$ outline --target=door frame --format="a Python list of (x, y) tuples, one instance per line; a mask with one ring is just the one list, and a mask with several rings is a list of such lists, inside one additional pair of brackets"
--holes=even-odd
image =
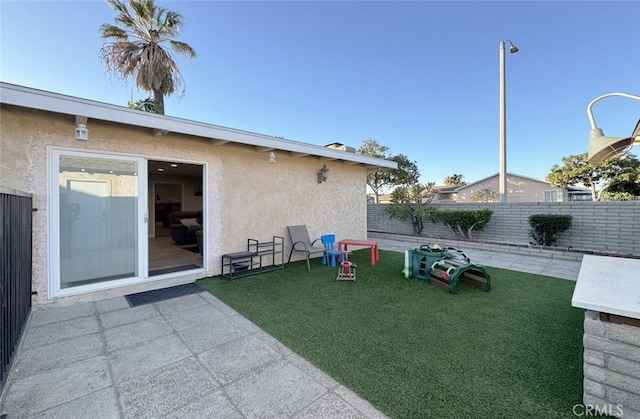
[[(147, 236), (149, 215), (148, 213), (147, 158), (138, 156), (112, 153), (100, 151), (71, 149), (60, 147), (49, 146), (47, 150), (47, 207), (48, 243), (48, 298), (69, 296), (125, 286), (148, 281), (148, 243)], [(60, 222), (60, 205), (59, 176), (60, 158), (64, 155), (83, 157), (93, 157), (105, 159), (136, 161), (138, 166), (137, 181), (137, 223), (137, 276), (62, 289), (60, 281), (60, 239), (61, 235)]]

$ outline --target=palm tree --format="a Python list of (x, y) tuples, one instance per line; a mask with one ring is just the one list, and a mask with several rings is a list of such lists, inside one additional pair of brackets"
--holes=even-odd
[(462, 186), (466, 185), (466, 183), (463, 179), (463, 175), (461, 174), (454, 174), (449, 176), (445, 177), (444, 181), (444, 185), (449, 186)]
[(187, 44), (175, 39), (183, 23), (182, 15), (155, 5), (154, 0), (126, 0), (107, 0), (108, 4), (116, 11), (115, 24), (104, 24), (100, 26), (101, 38), (108, 40), (101, 49), (100, 56), (108, 70), (124, 79), (135, 78), (137, 87), (152, 94), (157, 105), (156, 113), (164, 114), (164, 96), (172, 94), (183, 84), (177, 64), (169, 53), (162, 45), (168, 43), (175, 52), (195, 58), (197, 53)]
[(134, 109), (152, 113), (157, 113), (156, 109), (157, 109), (155, 100), (151, 97), (137, 100), (135, 101), (130, 101), (127, 103), (127, 107)]

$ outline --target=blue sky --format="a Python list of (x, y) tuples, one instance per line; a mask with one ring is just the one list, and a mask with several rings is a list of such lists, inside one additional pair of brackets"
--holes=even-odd
[[(185, 95), (167, 98), (165, 114), (320, 145), (338, 142), (358, 148), (365, 139), (373, 139), (417, 162), (423, 180), (441, 184), (446, 175), (461, 174), (468, 183), (499, 172), (499, 42), (510, 39), (521, 51), (506, 56), (507, 111), (507, 171), (543, 180), (552, 165), (561, 163), (561, 157), (585, 152), (590, 127), (586, 111), (589, 102), (602, 94), (617, 92), (640, 94), (640, 2), (634, 1), (417, 1), (409, 2), (395, 1), (156, 1), (158, 5), (181, 12), (186, 23), (178, 39), (190, 44), (199, 56), (195, 59), (174, 55), (185, 81)], [(61, 1), (0, 0), (0, 81), (126, 106), (127, 101), (147, 97), (146, 93), (109, 75), (98, 57), (101, 41), (98, 29), (102, 23), (113, 23), (114, 13), (103, 0)], [(640, 116), (640, 101), (614, 96), (596, 103), (593, 109), (596, 122), (608, 136), (630, 135)]]

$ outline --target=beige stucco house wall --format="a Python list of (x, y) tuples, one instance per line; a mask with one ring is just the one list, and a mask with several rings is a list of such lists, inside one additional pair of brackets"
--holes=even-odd
[[(33, 206), (38, 210), (33, 215), (33, 275), (34, 305), (105, 298), (190, 282), (197, 278), (220, 274), (221, 254), (245, 250), (248, 237), (264, 241), (276, 235), (285, 237), (285, 263), (291, 246), (286, 229), (287, 225), (306, 224), (313, 239), (323, 233), (334, 232), (338, 238), (367, 238), (366, 170), (380, 167), (395, 168), (395, 163), (342, 151), (165, 116), (149, 114), (143, 112), (2, 83), (1, 87), (0, 182), (2, 186), (33, 194)], [(51, 149), (88, 151), (110, 155), (143, 157), (147, 159), (175, 161), (203, 166), (203, 193), (200, 202), (194, 202), (194, 206), (202, 205), (206, 235), (203, 270), (196, 272), (184, 272), (123, 287), (53, 299), (48, 296), (50, 244), (55, 238), (48, 236), (49, 218), (58, 216), (53, 208), (49, 208), (48, 181), (52, 176), (48, 169)], [(90, 138), (86, 141), (76, 141), (74, 132), (78, 115), (86, 119)], [(317, 183), (317, 172), (325, 164), (330, 169), (328, 181)], [(158, 176), (149, 172), (149, 195)], [(268, 155), (275, 152), (276, 162), (271, 164)], [(148, 196), (149, 208), (153, 203), (153, 196)]]
[[(569, 191), (565, 188), (558, 187), (548, 182), (512, 173), (507, 173), (507, 180), (508, 202), (564, 202), (569, 200)], [(454, 202), (463, 203), (474, 202), (473, 198), (476, 193), (487, 190), (493, 191), (495, 198), (494, 202), (498, 202), (499, 178), (498, 174), (461, 186), (436, 186), (433, 191), (435, 192), (431, 198), (431, 202), (436, 203)], [(379, 203), (390, 203), (390, 195), (383, 195), (379, 197)], [(582, 192), (581, 188), (574, 188), (574, 193), (578, 190)]]
[[(553, 185), (548, 182), (511, 173), (506, 175), (507, 181), (507, 202), (550, 202), (545, 197), (545, 192), (547, 192), (547, 198), (551, 195), (550, 192), (554, 192), (557, 198), (556, 202), (567, 201), (567, 190)], [(473, 202), (472, 197), (478, 192), (488, 189), (495, 191), (499, 191), (499, 177), (497, 174), (455, 189), (457, 196), (457, 202)]]

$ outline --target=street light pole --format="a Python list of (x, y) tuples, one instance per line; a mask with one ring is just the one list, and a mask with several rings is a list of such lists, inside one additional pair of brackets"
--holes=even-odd
[(499, 134), (500, 138), (499, 143), (499, 159), (500, 163), (499, 168), (499, 200), (502, 204), (507, 202), (507, 180), (506, 157), (506, 97), (505, 54), (505, 44), (508, 42), (511, 46), (509, 52), (514, 53), (518, 52), (518, 49), (510, 40), (500, 41), (500, 79), (499, 94), (500, 100), (499, 107), (500, 121)]

